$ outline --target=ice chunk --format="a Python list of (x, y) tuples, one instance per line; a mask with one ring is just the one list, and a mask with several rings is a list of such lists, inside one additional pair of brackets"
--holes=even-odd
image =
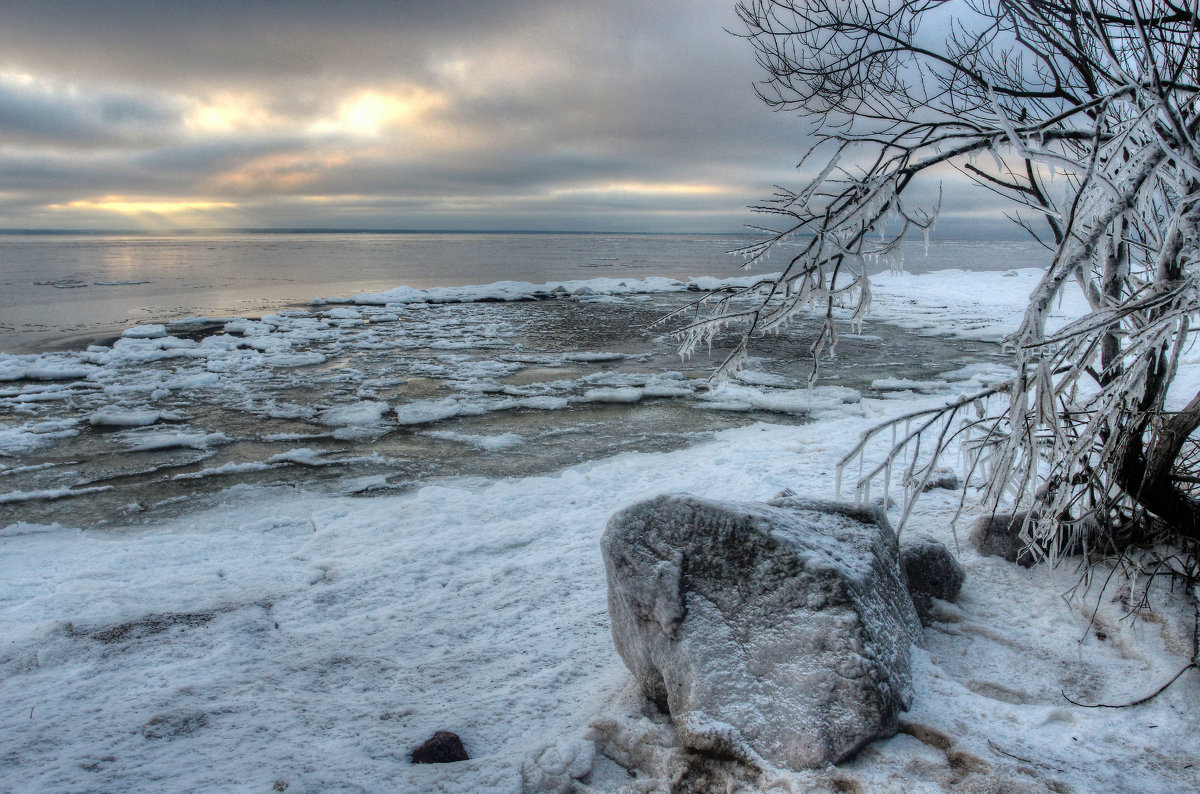
[(167, 331), (165, 325), (161, 324), (141, 324), (129, 328), (122, 332), (122, 336), (127, 338), (136, 339), (155, 339), (167, 336)]
[(562, 358), (567, 361), (589, 363), (617, 361), (629, 358), (626, 354), (611, 352), (587, 351), (567, 353)]
[(402, 425), (411, 425), (428, 423), (438, 421), (456, 416), (463, 412), (463, 405), (457, 400), (452, 398), (422, 400), (397, 406), (395, 412), (398, 423)]
[(324, 458), (330, 452), (306, 447), (300, 447), (268, 457), (267, 463), (289, 463), (303, 466), (316, 467), (328, 466), (338, 462)]
[(883, 391), (898, 390), (911, 390), (921, 392), (929, 392), (944, 389), (948, 386), (947, 381), (939, 380), (918, 380), (899, 378), (883, 378), (872, 381), (872, 388)]
[(219, 386), (220, 376), (214, 372), (196, 372), (189, 374), (182, 374), (170, 379), (164, 384), (167, 388), (184, 390)]
[(21, 380), (26, 378), (26, 374), (27, 370), (25, 366), (14, 359), (0, 354), (0, 382)]
[(184, 480), (201, 479), (209, 477), (261, 471), (275, 468), (271, 464), (259, 461), (243, 462), (236, 462), (230, 461), (220, 466), (207, 468), (196, 472), (174, 475), (171, 480)]
[(234, 334), (248, 337), (269, 334), (272, 330), (271, 326), (259, 321), (240, 318), (224, 324), (223, 330), (227, 334)]
[(78, 435), (78, 420), (72, 419), (38, 421), (16, 426), (8, 426), (0, 425), (0, 454), (17, 454), (37, 447), (51, 440)]
[(0, 494), (0, 504), (31, 501), (50, 501), (68, 497), (112, 490), (112, 485), (75, 488), (66, 487), (28, 491), (14, 491)]
[(286, 419), (296, 419), (309, 418), (315, 415), (316, 411), (312, 407), (299, 405), (294, 403), (284, 402), (277, 402), (271, 400), (261, 409), (262, 413), (271, 418)]
[(463, 433), (452, 431), (428, 431), (426, 435), (443, 440), (468, 444), (489, 451), (498, 451), (512, 448), (524, 444), (524, 437), (518, 434), (510, 432), (496, 435), (484, 435)]
[(100, 369), (96, 366), (70, 361), (44, 359), (30, 365), (25, 371), (25, 378), (32, 380), (83, 380)]
[(854, 391), (853, 397), (829, 391), (832, 387), (786, 390), (765, 393), (751, 398), (750, 402), (756, 409), (780, 413), (801, 414), (808, 414), (837, 407), (846, 402), (857, 402), (861, 395)]
[(560, 397), (550, 396), (533, 396), (521, 398), (516, 401), (516, 406), (536, 410), (560, 410), (568, 407), (570, 403), (568, 399)]
[(388, 409), (387, 403), (379, 401), (363, 401), (357, 403), (330, 408), (323, 411), (318, 415), (318, 421), (328, 426), (339, 427), (353, 425), (359, 425), (379, 422), (384, 414)]
[(357, 320), (362, 319), (361, 313), (354, 309), (348, 308), (336, 308), (322, 312), (322, 315), (331, 319), (346, 320)]
[(601, 389), (589, 389), (582, 395), (582, 400), (588, 402), (619, 403), (634, 403), (639, 401), (646, 395), (642, 389), (633, 387), (625, 387), (621, 388)]
[(760, 371), (750, 370), (741, 370), (736, 375), (736, 379), (741, 382), (746, 384), (758, 386), (766, 386), (785, 387), (791, 384), (789, 379), (779, 375)]
[(109, 427), (138, 427), (152, 425), (159, 421), (163, 417), (159, 411), (148, 409), (128, 409), (110, 406), (96, 410), (89, 416), (89, 421), (92, 426)]
[(122, 440), (128, 450), (135, 452), (158, 451), (178, 448), (205, 449), (214, 446), (228, 443), (232, 440), (222, 432), (206, 433), (202, 431), (184, 430), (163, 430), (161, 431), (135, 431), (122, 434)]

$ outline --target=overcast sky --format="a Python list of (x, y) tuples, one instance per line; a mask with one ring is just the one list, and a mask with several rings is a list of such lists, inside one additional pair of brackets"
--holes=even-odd
[[(770, 193), (772, 184), (797, 184), (794, 166), (805, 148), (804, 119), (772, 112), (755, 98), (751, 85), (759, 76), (750, 45), (725, 31), (738, 28), (732, 0), (576, 0), (309, 2), (294, 0), (207, 0), (203, 2), (14, 2), (0, 0), (0, 228), (131, 228), (292, 227), (730, 232), (756, 220), (744, 207)], [(971, 230), (981, 197), (967, 194), (945, 216), (942, 232)]]

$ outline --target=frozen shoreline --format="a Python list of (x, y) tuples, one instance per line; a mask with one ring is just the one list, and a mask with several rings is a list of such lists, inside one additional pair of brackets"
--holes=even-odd
[[(427, 290), (399, 289), (389, 299), (322, 299), (310, 308), (250, 319), (198, 317), (133, 326), (112, 344), (41, 355), (0, 355), (0, 521), (60, 521), (86, 526), (239, 483), (265, 485), (312, 481), (294, 467), (327, 469), (326, 481), (341, 473), (358, 473), (357, 490), (409, 488), (425, 479), (469, 472), (485, 476), (537, 473), (625, 449), (669, 449), (687, 435), (771, 417), (793, 422), (882, 391), (952, 392), (972, 389), (1007, 372), (995, 349), (966, 340), (919, 336), (875, 323), (871, 334), (844, 334), (840, 360), (826, 364), (827, 383), (809, 391), (804, 335), (762, 345), (761, 357), (734, 382), (712, 388), (705, 382), (710, 360), (682, 361), (655, 321), (723, 281), (603, 279), (542, 285), (514, 283)], [(520, 445), (523, 455), (473, 457), (468, 448), (497, 452)], [(84, 516), (80, 494), (88, 494), (91, 516)]]
[[(547, 745), (578, 746), (598, 716), (637, 731), (646, 718), (626, 712), (625, 671), (609, 639), (598, 539), (609, 514), (630, 502), (670, 490), (719, 498), (766, 499), (784, 488), (824, 497), (833, 494), (832, 464), (870, 423), (946, 397), (920, 394), (902, 382), (884, 397), (829, 402), (804, 425), (757, 423), (720, 432), (700, 444), (666, 453), (625, 453), (532, 477), (447, 480), (409, 493), (365, 499), (280, 487), (237, 486), (211, 498), (204, 509), (147, 525), (83, 531), (51, 524), (10, 524), (0, 537), (0, 787), (46, 791), (269, 790), (281, 781), (289, 791), (521, 791), (521, 766)], [(828, 787), (849, 779), (866, 791), (948, 791), (971, 786), (1042, 792), (1054, 780), (1073, 790), (1194, 790), (1200, 775), (1191, 763), (1197, 678), (1190, 674), (1146, 707), (1116, 711), (1071, 707), (1059, 690), (1089, 702), (1117, 702), (1143, 695), (1186, 663), (1191, 627), (1182, 597), (1155, 593), (1155, 620), (1125, 621), (1119, 602), (1061, 598), (1079, 574), (1072, 570), (1020, 569), (960, 547), (968, 577), (961, 601), (927, 635), (930, 647), (916, 658), (917, 697), (904, 734), (872, 746), (840, 769), (778, 776), (786, 791)], [(881, 317), (921, 332), (989, 339), (1012, 325), (1031, 274), (888, 278), (875, 289)], [(461, 734), (474, 760), (443, 767), (412, 767), (406, 753), (439, 728)], [(949, 520), (959, 495), (933, 491), (922, 502), (909, 527), (955, 544)], [(1088, 629), (1093, 608), (1103, 632)], [(596, 767), (597, 791), (610, 780)], [(108, 413), (103, 422), (139, 418)]]
[[(382, 290), (404, 283), (416, 288), (488, 283), (503, 278), (538, 282), (615, 275), (637, 279), (649, 275), (685, 278), (695, 275), (738, 275), (740, 260), (727, 253), (752, 238), (705, 235), (509, 234), (300, 234), (274, 233), (122, 236), (0, 235), (0, 267), (7, 285), (0, 298), (3, 333), (0, 349), (10, 353), (68, 349), (116, 337), (129, 323), (164, 323), (188, 314), (256, 317), (300, 306), (313, 297)], [(1033, 242), (963, 241), (936, 239), (927, 250), (918, 240), (908, 245), (907, 264), (912, 270), (937, 269), (966, 262), (983, 267), (1027, 267), (1042, 264), (1045, 252)]]

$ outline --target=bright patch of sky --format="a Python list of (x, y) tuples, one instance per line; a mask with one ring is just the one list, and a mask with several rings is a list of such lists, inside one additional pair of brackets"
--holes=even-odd
[[(761, 76), (748, 43), (729, 33), (739, 28), (731, 0), (641, 2), (345, 2), (124, 2), (97, 4), (0, 1), (0, 228), (143, 228), (284, 227), (727, 232), (755, 220), (745, 206), (770, 193), (773, 184), (796, 184), (807, 124), (794, 114), (774, 114), (755, 98), (751, 84)], [(967, 191), (944, 209), (942, 234), (980, 233), (979, 217), (992, 218), (988, 197)], [(989, 235), (1004, 223), (987, 221), (981, 225)]]

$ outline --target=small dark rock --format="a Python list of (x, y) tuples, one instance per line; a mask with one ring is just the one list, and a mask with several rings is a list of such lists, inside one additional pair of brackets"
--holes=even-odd
[(982, 556), (1001, 556), (1009, 562), (1015, 562), (1028, 568), (1037, 562), (1037, 558), (1020, 537), (1021, 531), (1027, 520), (1031, 520), (1028, 511), (1013, 514), (999, 513), (979, 518), (975, 521), (970, 530), (969, 540)]
[(910, 592), (924, 593), (932, 597), (950, 601), (955, 600), (962, 586), (965, 576), (963, 569), (950, 550), (942, 543), (926, 535), (916, 535), (905, 538), (900, 547), (900, 561), (906, 575)]
[(439, 731), (411, 753), (411, 762), (415, 764), (446, 763), (468, 760), (470, 759), (458, 735), (448, 731)]

